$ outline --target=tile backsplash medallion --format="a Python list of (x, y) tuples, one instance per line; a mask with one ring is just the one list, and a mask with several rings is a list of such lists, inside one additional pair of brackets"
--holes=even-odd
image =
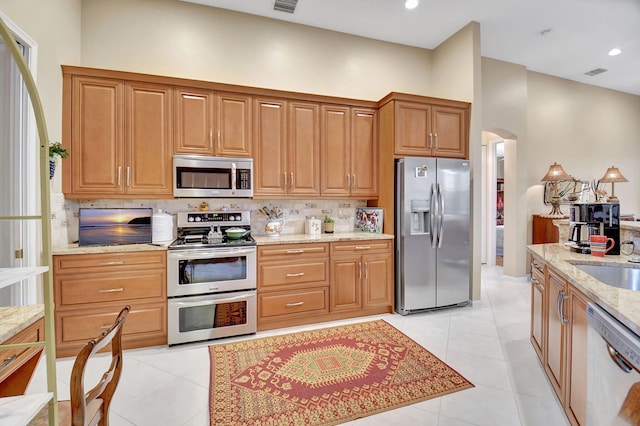
[[(209, 205), (209, 211), (234, 210), (249, 210), (251, 214), (251, 227), (254, 235), (265, 235), (264, 228), (267, 219), (259, 213), (258, 209), (264, 206), (271, 207), (276, 207), (282, 210), (285, 224), (282, 234), (305, 234), (305, 219), (314, 217), (320, 219), (329, 216), (335, 220), (335, 233), (353, 232), (354, 225), (355, 207), (366, 207), (366, 200), (274, 200), (191, 198), (187, 199), (139, 200), (66, 200), (62, 193), (51, 193), (52, 224), (52, 241), (53, 247), (61, 247), (78, 241), (78, 216), (79, 208), (121, 208), (152, 207), (155, 214), (159, 209), (170, 214), (174, 214), (180, 211), (199, 211), (200, 204), (205, 200)], [(174, 217), (174, 226), (176, 221)]]

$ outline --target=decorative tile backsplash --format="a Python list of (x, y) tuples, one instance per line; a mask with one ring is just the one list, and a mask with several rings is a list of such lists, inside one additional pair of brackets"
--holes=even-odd
[(305, 234), (305, 219), (314, 217), (320, 219), (330, 215), (335, 221), (335, 233), (352, 232), (354, 224), (355, 207), (366, 207), (366, 201), (362, 200), (274, 200), (204, 199), (142, 200), (66, 200), (61, 193), (51, 194), (52, 224), (52, 239), (53, 247), (60, 247), (78, 241), (78, 214), (79, 208), (119, 208), (152, 207), (156, 213), (159, 209), (171, 214), (181, 211), (198, 211), (200, 203), (206, 201), (209, 205), (211, 211), (222, 210), (250, 210), (252, 231), (255, 235), (265, 235), (264, 228), (267, 219), (259, 213), (258, 209), (264, 206), (271, 207), (276, 207), (282, 210), (285, 224), (282, 234)]

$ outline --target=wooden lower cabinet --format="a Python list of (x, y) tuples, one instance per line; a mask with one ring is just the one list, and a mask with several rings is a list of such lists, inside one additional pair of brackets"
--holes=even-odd
[(533, 258), (531, 264), (531, 342), (541, 362), (544, 363), (544, 353), (546, 349), (546, 343), (544, 337), (546, 331), (544, 318), (545, 314), (545, 301), (546, 297), (545, 292), (545, 278), (544, 265), (537, 259)]
[[(26, 347), (24, 348), (8, 349), (0, 351), (0, 397), (5, 397), (23, 395), (29, 383), (43, 351), (43, 347)], [(38, 342), (44, 342), (44, 319), (41, 318), (2, 343), (4, 345)]]
[(393, 312), (393, 275), (392, 240), (368, 240), (370, 241), (272, 245), (258, 246), (258, 331), (262, 330), (383, 313)]
[(318, 317), (329, 313), (329, 243), (310, 243), (303, 244), (266, 245), (258, 247), (258, 331), (263, 330), (316, 322)]
[[(591, 300), (574, 286), (563, 278), (560, 273), (547, 264), (542, 295), (542, 307), (539, 306), (538, 285), (532, 283), (532, 328), (531, 341), (539, 356), (554, 390), (564, 409), (568, 419), (572, 425), (586, 425), (587, 385), (587, 322), (586, 311), (587, 305)], [(532, 262), (532, 281), (542, 279), (539, 270), (534, 264), (541, 264), (539, 259), (534, 258)], [(543, 320), (541, 325), (538, 320), (541, 311)], [(539, 333), (540, 327), (542, 331), (542, 341)]]
[(123, 345), (124, 349), (166, 344), (167, 338), (166, 267), (166, 253), (162, 251), (147, 251), (147, 252), (59, 255), (54, 256), (54, 296), (56, 307), (55, 319), (56, 327), (56, 345), (58, 357), (75, 356), (81, 347), (89, 340), (96, 337), (112, 324), (120, 311), (125, 305), (129, 305), (131, 310), (123, 330)]

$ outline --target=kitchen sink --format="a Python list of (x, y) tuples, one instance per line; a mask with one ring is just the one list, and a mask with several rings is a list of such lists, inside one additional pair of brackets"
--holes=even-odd
[(577, 268), (608, 285), (623, 289), (640, 290), (640, 268), (623, 265), (605, 265), (583, 264), (573, 264), (573, 266)]

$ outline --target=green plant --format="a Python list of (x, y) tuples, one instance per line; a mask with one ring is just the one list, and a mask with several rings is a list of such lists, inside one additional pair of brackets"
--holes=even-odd
[(325, 223), (334, 223), (334, 219), (330, 218), (332, 217), (326, 216), (325, 215), (324, 222)]
[(68, 151), (64, 148), (60, 142), (54, 142), (49, 144), (49, 157), (53, 158), (57, 156), (61, 158), (65, 158), (69, 155)]

